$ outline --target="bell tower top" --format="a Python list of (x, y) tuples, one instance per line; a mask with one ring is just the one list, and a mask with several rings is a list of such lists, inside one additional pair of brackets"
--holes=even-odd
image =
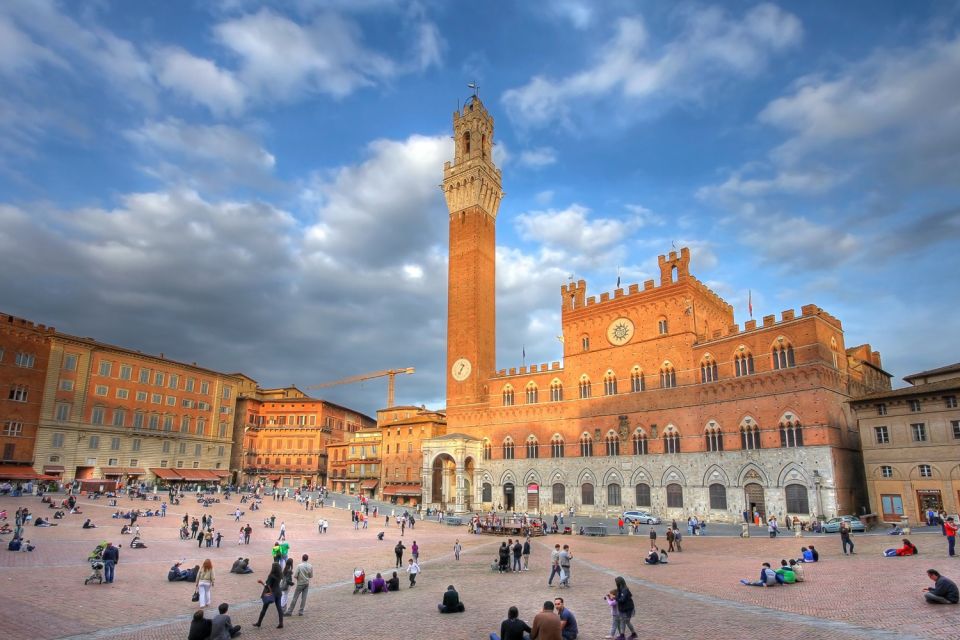
[(461, 109), (453, 114), (453, 135), (455, 142), (455, 154), (453, 162), (446, 162), (444, 166), (444, 180), (443, 187), (450, 215), (471, 207), (478, 207), (495, 219), (503, 193), (501, 183), (502, 179), (501, 172), (492, 161), (494, 120), (477, 96), (473, 94)]

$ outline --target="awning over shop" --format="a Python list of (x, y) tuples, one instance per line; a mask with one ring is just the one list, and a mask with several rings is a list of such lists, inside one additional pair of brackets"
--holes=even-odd
[(102, 472), (104, 476), (125, 476), (123, 475), (132, 476), (145, 475), (146, 471), (142, 468), (126, 467), (103, 467)]
[(53, 474), (62, 473), (65, 471), (65, 467), (61, 465), (44, 465), (43, 468), (43, 474)]
[(176, 472), (174, 469), (164, 468), (150, 468), (150, 471), (157, 477), (163, 480), (174, 481), (180, 480), (180, 476)]
[(185, 469), (179, 468), (174, 471), (181, 477), (178, 479), (185, 481), (194, 481), (198, 482), (205, 481), (219, 481), (221, 478), (210, 470), (204, 469)]
[(422, 492), (421, 485), (419, 484), (409, 484), (407, 485), (386, 485), (383, 490), (383, 495), (406, 496), (420, 496)]
[(225, 470), (216, 469), (211, 471), (212, 473), (221, 478), (226, 478), (230, 476), (230, 471), (226, 470)]
[(15, 480), (24, 481), (37, 479), (39, 475), (35, 472), (33, 468), (29, 466), (7, 465), (0, 465), (0, 480)]
[(360, 483), (360, 489), (365, 490), (372, 490), (376, 488), (378, 484), (378, 480), (373, 479), (371, 480), (365, 480)]

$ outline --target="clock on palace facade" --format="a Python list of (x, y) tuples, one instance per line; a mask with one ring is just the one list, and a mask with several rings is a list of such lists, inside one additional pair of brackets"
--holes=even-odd
[(626, 318), (621, 317), (613, 321), (608, 327), (606, 332), (608, 341), (613, 345), (618, 346), (625, 344), (633, 337), (635, 328), (633, 322)]
[(469, 360), (465, 358), (460, 358), (454, 362), (451, 371), (452, 376), (456, 381), (461, 382), (467, 379), (470, 375), (472, 370), (472, 366)]

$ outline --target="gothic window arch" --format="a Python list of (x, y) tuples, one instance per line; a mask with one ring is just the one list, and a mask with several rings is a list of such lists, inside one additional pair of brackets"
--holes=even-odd
[(649, 484), (644, 483), (640, 483), (635, 486), (635, 498), (636, 506), (641, 507), (651, 507), (651, 489)]
[(668, 322), (665, 316), (660, 316), (658, 319), (658, 335), (667, 335), (668, 331)]
[(773, 370), (791, 368), (796, 366), (794, 350), (792, 343), (783, 336), (779, 336), (774, 343), (772, 347), (772, 358)]
[(581, 487), (581, 505), (592, 506), (594, 503), (594, 487), (592, 483), (584, 483)]
[(512, 385), (508, 384), (503, 388), (502, 395), (502, 402), (503, 406), (514, 406), (514, 391)]
[(492, 447), (490, 441), (485, 439), (483, 442), (483, 459), (488, 460), (492, 459)]
[(465, 154), (469, 154), (471, 150), (471, 135), (470, 131), (466, 131), (463, 136), (463, 145)]
[(726, 488), (723, 484), (717, 483), (709, 485), (709, 494), (710, 508), (713, 510), (727, 510), (727, 499)]
[(632, 368), (631, 373), (631, 392), (641, 392), (645, 390), (645, 383), (642, 370), (638, 365)]
[(584, 433), (581, 437), (579, 441), (580, 447), (580, 453), (581, 457), (593, 457), (593, 441), (592, 437), (588, 433)]
[(580, 377), (579, 384), (579, 397), (582, 399), (586, 399), (591, 397), (591, 385), (589, 377), (585, 374)]
[(785, 487), (786, 513), (805, 514), (809, 514), (809, 499), (807, 487), (799, 484), (790, 484)]
[(559, 379), (554, 379), (550, 385), (550, 400), (553, 402), (558, 402), (563, 400), (563, 385)]
[(615, 483), (607, 484), (607, 506), (621, 506), (621, 488), (619, 484)]
[(735, 372), (735, 376), (740, 377), (755, 374), (754, 360), (752, 354), (744, 345), (740, 345), (737, 350), (734, 356)]
[(781, 419), (779, 426), (780, 440), (780, 446), (785, 448), (800, 447), (804, 446), (803, 437), (803, 429), (802, 425), (797, 417), (791, 414), (785, 414)]
[(514, 459), (514, 443), (511, 437), (507, 436), (503, 442), (502, 448), (503, 450), (503, 459), (510, 460)]
[(610, 430), (605, 437), (606, 456), (620, 456), (620, 441), (619, 437), (615, 431)]
[(526, 444), (526, 457), (530, 459), (534, 459), (539, 457), (539, 446), (538, 441), (535, 436), (532, 435), (528, 437)]
[(756, 450), (761, 448), (760, 437), (760, 429), (756, 422), (751, 418), (747, 417), (742, 421), (740, 426), (741, 448), (744, 450)]
[(715, 359), (710, 354), (706, 354), (701, 361), (700, 365), (701, 379), (701, 383), (713, 382), (718, 380), (718, 365)]
[(535, 382), (529, 382), (526, 387), (526, 404), (536, 404), (538, 401), (538, 388)]
[(482, 496), (481, 498), (482, 502), (487, 503), (492, 502), (492, 484), (484, 482), (482, 485)]
[(681, 485), (675, 483), (667, 485), (666, 489), (667, 501), (667, 508), (683, 508), (683, 491)]
[(563, 438), (559, 434), (555, 434), (551, 441), (551, 457), (556, 458), (562, 458), (565, 454), (565, 444)]
[(612, 370), (608, 370), (604, 377), (604, 395), (608, 396), (617, 394), (617, 381), (616, 376)]
[(673, 388), (677, 386), (676, 377), (676, 372), (673, 366), (669, 361), (665, 361), (661, 367), (660, 372), (660, 384), (661, 388)]
[(834, 368), (839, 370), (839, 357), (837, 341), (834, 337), (831, 337), (831, 342), (830, 346), (831, 350), (832, 362)]
[(557, 482), (553, 484), (552, 489), (552, 501), (554, 505), (565, 505), (565, 484)]
[(680, 452), (680, 435), (676, 428), (671, 425), (665, 429), (663, 436), (664, 452), (674, 454)]
[(647, 438), (642, 429), (637, 429), (632, 436), (633, 455), (647, 455), (648, 451), (648, 446)]
[(712, 422), (705, 428), (705, 437), (706, 451), (715, 452), (723, 451), (724, 447), (723, 442), (723, 435), (720, 427), (713, 422)]

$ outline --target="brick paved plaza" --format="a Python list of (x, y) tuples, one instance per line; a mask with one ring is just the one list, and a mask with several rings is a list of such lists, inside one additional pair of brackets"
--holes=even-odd
[[(118, 536), (121, 521), (111, 519), (106, 501), (82, 501), (84, 516), (69, 516), (53, 529), (29, 528), (27, 535), (38, 548), (34, 553), (0, 553), (0, 626), (9, 640), (75, 637), (144, 638), (185, 638), (194, 606), (191, 602), (192, 584), (166, 581), (167, 568), (182, 557), (189, 567), (210, 556), (217, 572), (212, 602), (230, 602), (234, 623), (243, 625), (243, 637), (286, 638), (351, 638), (379, 636), (432, 639), (486, 638), (515, 603), (528, 623), (544, 600), (560, 593), (579, 619), (581, 638), (601, 638), (609, 632), (610, 615), (602, 597), (618, 574), (627, 578), (638, 607), (634, 622), (643, 637), (752, 638), (781, 637), (959, 637), (960, 608), (925, 605), (919, 591), (930, 584), (924, 570), (933, 566), (949, 577), (960, 578), (960, 560), (947, 558), (943, 537), (927, 534), (911, 536), (922, 552), (918, 557), (885, 559), (879, 553), (898, 539), (877, 535), (856, 536), (857, 556), (843, 557), (837, 536), (803, 538), (820, 549), (822, 562), (808, 567), (804, 584), (767, 589), (740, 586), (739, 578), (755, 579), (762, 560), (776, 562), (799, 551), (801, 540), (727, 537), (684, 538), (684, 552), (672, 554), (669, 566), (644, 567), (641, 559), (650, 542), (644, 537), (560, 537), (536, 539), (529, 573), (500, 575), (489, 570), (500, 538), (467, 535), (465, 530), (423, 521), (403, 537), (408, 548), (414, 539), (420, 544), (423, 573), (412, 591), (403, 573), (399, 594), (352, 596), (352, 569), (361, 565), (371, 577), (375, 572), (392, 570), (399, 529), (387, 527), (384, 542), (375, 538), (384, 528), (382, 517), (365, 530), (353, 531), (347, 511), (329, 508), (306, 512), (294, 502), (264, 501), (264, 509), (242, 519), (255, 527), (251, 545), (239, 547), (232, 515), (235, 499), (204, 510), (192, 502), (173, 508), (165, 518), (140, 518), (147, 550), (128, 550), (129, 536)], [(262, 519), (273, 513), (286, 522), (293, 558), (308, 552), (316, 570), (305, 617), (287, 618), (284, 630), (277, 630), (275, 609), (268, 613), (261, 630), (251, 627), (259, 610), (257, 578), (264, 578), (269, 566), (269, 549), (278, 531), (263, 528)], [(123, 544), (114, 584), (84, 586), (87, 554), (101, 539)], [(180, 541), (176, 531), (185, 510), (192, 516), (207, 512), (225, 533), (222, 548), (197, 550), (196, 541)], [(556, 540), (571, 544), (575, 556), (571, 589), (547, 588), (548, 545)], [(434, 607), (450, 582), (457, 587), (468, 610), (463, 615), (440, 615)], [(12, 513), (20, 504), (44, 514), (38, 498), (0, 498), (0, 506)], [(255, 574), (242, 576), (227, 573), (232, 562), (240, 554), (250, 558)], [(461, 562), (454, 562), (451, 545), (458, 536), (465, 547)], [(321, 516), (330, 520), (330, 533), (319, 536), (314, 522)], [(89, 515), (101, 528), (81, 530), (82, 519)], [(120, 499), (120, 507), (144, 503)]]

